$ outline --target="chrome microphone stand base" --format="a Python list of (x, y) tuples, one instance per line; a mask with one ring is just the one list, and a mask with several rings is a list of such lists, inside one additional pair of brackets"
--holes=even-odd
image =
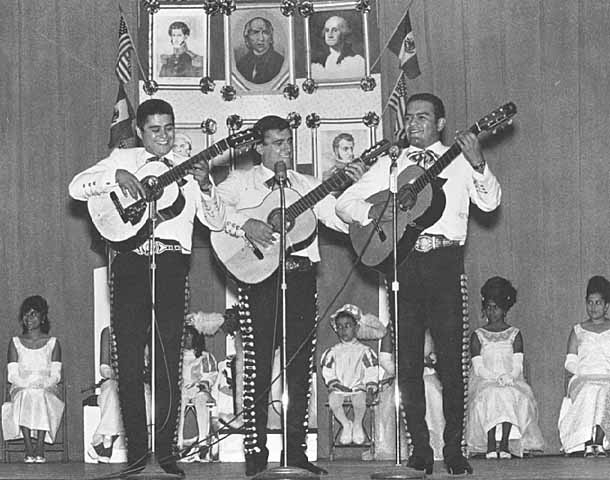
[(305, 479), (320, 479), (319, 475), (314, 474), (308, 470), (292, 466), (279, 466), (264, 471), (253, 477), (253, 480), (282, 480)]
[(413, 479), (422, 479), (426, 478), (425, 471), (421, 470), (416, 470), (406, 466), (396, 465), (385, 470), (373, 473), (371, 476), (371, 479), (378, 480), (390, 480)]

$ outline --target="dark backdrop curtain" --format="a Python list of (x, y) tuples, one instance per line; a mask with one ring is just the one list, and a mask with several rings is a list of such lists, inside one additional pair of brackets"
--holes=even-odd
[[(70, 0), (2, 0), (1, 5), (0, 34), (0, 132), (3, 148), (0, 158), (0, 188), (3, 193), (3, 205), (1, 209), (0, 260), (0, 294), (4, 299), (0, 304), (0, 353), (4, 359), (9, 338), (21, 332), (16, 317), (21, 302), (27, 295), (42, 294), (50, 303), (51, 333), (61, 340), (68, 399), (66, 410), (72, 459), (83, 459), (81, 389), (93, 381), (93, 313), (92, 268), (103, 263), (103, 258), (90, 249), (91, 237), (82, 206), (70, 201), (66, 187), (73, 175), (107, 153), (108, 130), (118, 86), (113, 70), (117, 47), (119, 16), (118, 1)], [(137, 2), (124, 0), (122, 4), (131, 28), (136, 28)], [(0, 365), (1, 377), (5, 378), (5, 360)], [(134, 89), (129, 89), (129, 95), (134, 100)]]

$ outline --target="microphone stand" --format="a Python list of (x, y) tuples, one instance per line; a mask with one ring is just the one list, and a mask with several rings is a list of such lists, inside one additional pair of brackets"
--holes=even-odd
[(282, 385), (282, 395), (281, 399), (282, 409), (282, 442), (283, 446), (281, 463), (279, 467), (269, 469), (256, 475), (252, 480), (281, 480), (304, 479), (319, 479), (319, 476), (312, 473), (305, 469), (288, 465), (288, 446), (287, 437), (288, 417), (287, 413), (289, 401), (286, 366), (287, 364), (287, 326), (286, 303), (287, 290), (286, 269), (286, 208), (285, 195), (286, 173), (285, 166), (282, 173), (278, 168), (276, 171), (276, 181), (279, 188), (280, 196), (280, 267), (281, 289), (282, 335), (282, 340), (280, 362), (280, 366)]
[[(155, 445), (156, 438), (155, 425), (155, 416), (156, 404), (155, 397), (156, 389), (155, 385), (156, 381), (156, 286), (156, 236), (157, 202), (154, 198), (149, 204), (149, 217), (151, 232), (148, 240), (150, 260), (149, 268), (150, 272), (150, 303), (151, 307), (150, 360), (151, 379), (150, 428), (151, 453), (143, 471), (133, 474), (127, 474), (126, 479), (175, 479), (182, 477), (165, 472), (160, 466), (156, 458)], [(147, 396), (145, 390), (143, 395)]]
[(401, 402), (400, 391), (398, 383), (399, 375), (398, 347), (399, 331), (399, 311), (398, 296), (400, 287), (398, 277), (398, 243), (399, 239), (398, 230), (398, 169), (397, 162), (400, 152), (398, 148), (393, 147), (388, 151), (391, 159), (390, 172), (390, 188), (392, 212), (392, 240), (393, 244), (392, 259), (392, 278), (391, 288), (393, 300), (392, 308), (393, 316), (393, 326), (394, 332), (393, 353), (395, 373), (393, 385), (395, 436), (395, 464), (394, 468), (372, 474), (371, 478), (375, 480), (388, 479), (417, 479), (425, 477), (425, 472), (412, 469), (405, 469), (401, 464), (401, 441), (400, 437), (401, 423), (400, 406)]

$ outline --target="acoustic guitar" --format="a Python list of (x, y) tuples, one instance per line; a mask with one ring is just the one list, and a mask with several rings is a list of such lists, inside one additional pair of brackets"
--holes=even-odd
[[(405, 211), (398, 209), (397, 218), (399, 242), (397, 260), (400, 265), (412, 250), (420, 233), (438, 221), (445, 207), (445, 198), (442, 186), (446, 181), (436, 176), (442, 171), (462, 152), (458, 144), (454, 143), (427, 171), (416, 165), (410, 165), (398, 175), (398, 188), (411, 183), (418, 195), (416, 204), (410, 209)], [(393, 246), (392, 237), (393, 222), (381, 220), (363, 226), (356, 222), (350, 225), (350, 239), (355, 252), (360, 255), (362, 263), (385, 272), (392, 258)], [(509, 102), (488, 114), (470, 127), (469, 131), (477, 135), (483, 132), (495, 133), (502, 127), (510, 123), (517, 111), (514, 103)], [(373, 204), (388, 201), (388, 208), (392, 209), (391, 194), (390, 190), (384, 190), (371, 195), (367, 201)]]
[(145, 197), (135, 200), (130, 196), (124, 196), (118, 184), (106, 193), (92, 197), (86, 202), (94, 226), (116, 251), (127, 251), (136, 248), (144, 243), (150, 234), (151, 222), (149, 217), (151, 202), (156, 200), (156, 224), (175, 217), (181, 213), (186, 203), (177, 182), (187, 175), (194, 164), (204, 161), (208, 162), (231, 148), (241, 148), (261, 141), (260, 134), (251, 128), (236, 133), (218, 142), (171, 169), (161, 161), (149, 161), (134, 173), (140, 181), (146, 193)]
[[(216, 255), (230, 274), (244, 283), (253, 284), (259, 283), (275, 272), (279, 265), (280, 255), (279, 241), (265, 248), (254, 244), (246, 237), (235, 237), (223, 232), (212, 231), (210, 235), (211, 244)], [(285, 188), (286, 220), (286, 241), (287, 253), (301, 250), (312, 242), (317, 231), (317, 218), (311, 208), (332, 192), (345, 189), (353, 182), (344, 171), (340, 170), (302, 197), (298, 192), (290, 188)], [(248, 217), (264, 221), (273, 227), (274, 231), (279, 233), (281, 229), (280, 191), (277, 189), (270, 192), (258, 206), (237, 210)], [(388, 140), (382, 140), (362, 153), (360, 157), (352, 162), (360, 162), (369, 168), (378, 158), (392, 146)]]

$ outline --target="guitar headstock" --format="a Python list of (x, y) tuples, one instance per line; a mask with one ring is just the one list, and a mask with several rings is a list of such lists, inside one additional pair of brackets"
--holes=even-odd
[(372, 166), (376, 161), (378, 157), (389, 150), (392, 145), (392, 143), (386, 139), (382, 139), (369, 148), (362, 152), (359, 158), (354, 161), (361, 161), (367, 167)]
[(512, 123), (512, 119), (517, 112), (516, 106), (513, 102), (509, 102), (491, 112), (473, 125), (472, 129), (473, 133), (477, 134), (484, 131), (490, 131), (495, 134), (500, 129)]
[(237, 132), (229, 136), (226, 140), (230, 147), (235, 148), (241, 148), (252, 145), (258, 143), (262, 141), (262, 137), (259, 131), (253, 128), (249, 128), (244, 130)]

